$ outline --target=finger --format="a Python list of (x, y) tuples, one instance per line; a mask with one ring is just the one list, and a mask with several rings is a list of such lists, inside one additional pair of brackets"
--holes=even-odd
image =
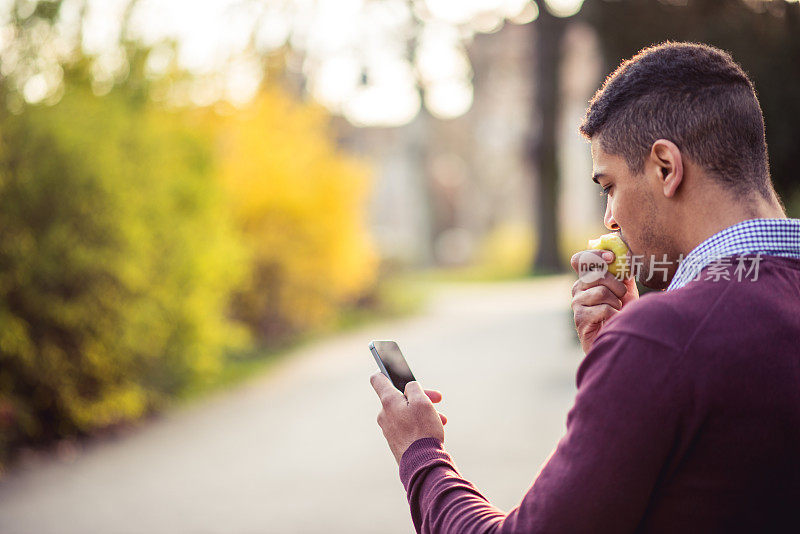
[(443, 426), (447, 424), (447, 418), (444, 414), (438, 413), (439, 416)]
[(428, 389), (424, 390), (425, 393), (431, 401), (433, 403), (440, 403), (443, 397), (442, 393), (436, 390), (426, 390)]
[(625, 283), (609, 273), (607, 271), (603, 277), (589, 282), (586, 282), (579, 279), (573, 284), (572, 291), (573, 297), (580, 292), (585, 291), (593, 287), (599, 286), (601, 285), (606, 287), (614, 293), (614, 295), (621, 299), (627, 293), (628, 289)]
[(636, 284), (635, 278), (631, 277), (623, 280), (623, 283), (626, 287), (626, 294), (622, 298), (622, 303), (624, 307), (629, 301), (630, 302), (639, 298), (638, 288)]
[(595, 306), (603, 304), (607, 304), (618, 310), (622, 308), (622, 300), (615, 295), (607, 286), (600, 285), (588, 289), (576, 295), (573, 299), (573, 305), (588, 306)]
[(586, 252), (589, 252), (598, 256), (608, 263), (612, 263), (615, 259), (615, 255), (612, 251), (606, 250), (600, 250), (590, 249), (577, 252), (572, 256), (570, 260), (570, 264), (572, 268), (576, 273), (580, 273), (579, 268), (579, 259), (582, 254)]
[(419, 383), (415, 381), (411, 381), (406, 384), (404, 393), (409, 403), (422, 401), (427, 403), (431, 402), (423, 389)]
[(378, 372), (370, 376), (370, 383), (380, 399), (383, 405), (386, 405), (398, 396), (402, 397), (402, 394), (396, 389), (388, 378), (380, 372)]
[(580, 318), (583, 325), (601, 324), (608, 320), (619, 312), (619, 311), (607, 304), (601, 304), (596, 306), (584, 307), (582, 308)]

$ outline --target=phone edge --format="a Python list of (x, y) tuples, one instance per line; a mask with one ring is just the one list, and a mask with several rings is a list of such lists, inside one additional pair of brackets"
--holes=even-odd
[(391, 378), (382, 361), (379, 356), (376, 348), (372, 340), (369, 345), (370, 352), (371, 352), (382, 374), (391, 380)]

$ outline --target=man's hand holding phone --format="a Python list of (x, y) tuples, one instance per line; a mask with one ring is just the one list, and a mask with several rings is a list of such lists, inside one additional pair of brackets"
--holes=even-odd
[(443, 426), (447, 421), (445, 416), (437, 412), (433, 404), (442, 401), (442, 394), (434, 390), (423, 390), (415, 378), (396, 343), (392, 341), (373, 341), (369, 347), (381, 371), (371, 376), (370, 381), (382, 404), (377, 420), (398, 464), (403, 454), (413, 442), (419, 439), (429, 437), (444, 441), (444, 431)]
[(444, 415), (438, 413), (433, 404), (441, 401), (443, 394), (434, 390), (423, 390), (417, 381), (407, 382), (404, 394), (398, 390), (384, 374), (377, 372), (370, 377), (371, 384), (380, 399), (382, 407), (376, 419), (398, 464), (403, 454), (411, 444), (419, 439), (429, 437), (444, 441), (444, 425), (448, 421)]

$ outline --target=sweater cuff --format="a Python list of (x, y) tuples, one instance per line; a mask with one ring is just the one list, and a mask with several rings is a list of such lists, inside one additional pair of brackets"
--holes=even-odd
[(412, 443), (403, 454), (400, 461), (399, 466), (400, 477), (404, 487), (408, 491), (410, 482), (415, 472), (424, 467), (436, 463), (446, 463), (452, 465), (452, 459), (448, 453), (444, 450), (442, 442), (435, 438), (428, 437), (419, 439)]

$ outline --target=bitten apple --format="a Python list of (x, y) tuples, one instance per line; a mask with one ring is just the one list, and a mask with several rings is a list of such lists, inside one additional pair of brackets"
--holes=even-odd
[(618, 234), (612, 233), (602, 235), (596, 239), (589, 240), (588, 245), (591, 250), (609, 250), (615, 254), (615, 260), (608, 267), (608, 271), (617, 278), (627, 278), (631, 275), (627, 258), (628, 248)]

